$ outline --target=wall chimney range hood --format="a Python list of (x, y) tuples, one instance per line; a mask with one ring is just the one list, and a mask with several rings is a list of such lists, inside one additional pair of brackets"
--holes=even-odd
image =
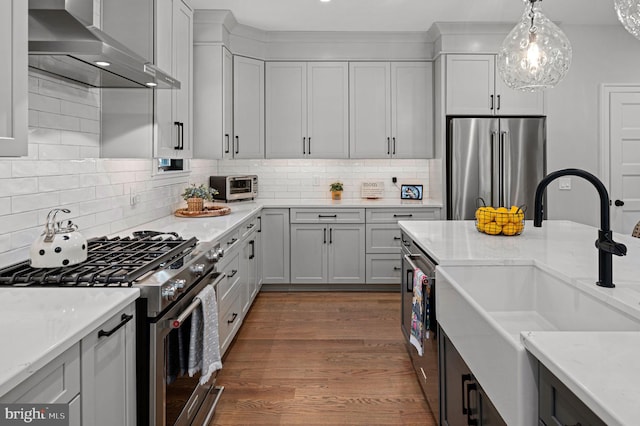
[(180, 88), (180, 82), (102, 31), (93, 23), (99, 19), (99, 14), (94, 14), (94, 0), (29, 0), (29, 67), (45, 73), (88, 86), (99, 88)]

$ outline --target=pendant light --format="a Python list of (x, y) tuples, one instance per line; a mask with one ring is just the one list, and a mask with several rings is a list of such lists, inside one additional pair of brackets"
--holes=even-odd
[(640, 40), (640, 0), (615, 0), (614, 5), (619, 20), (627, 31)]
[(520, 21), (507, 36), (500, 47), (497, 60), (498, 73), (507, 86), (514, 89), (531, 92), (539, 91), (556, 86), (567, 74), (571, 63), (572, 49), (569, 40), (563, 32), (541, 12), (539, 4), (542, 0), (523, 0), (526, 4), (524, 13)]

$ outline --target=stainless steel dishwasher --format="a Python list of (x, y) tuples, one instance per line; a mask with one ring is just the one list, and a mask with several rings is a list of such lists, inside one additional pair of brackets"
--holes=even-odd
[[(438, 424), (440, 423), (439, 404), (439, 373), (438, 342), (435, 303), (436, 284), (435, 279), (435, 269), (437, 264), (404, 233), (402, 233), (402, 283), (401, 287), (402, 309), (402, 318), (401, 327), (405, 338), (406, 346), (418, 379), (435, 419)], [(428, 299), (430, 305), (429, 314), (429, 337), (422, 340), (424, 352), (421, 357), (415, 348), (409, 341), (411, 326), (414, 272), (418, 268), (427, 276), (431, 284), (431, 289)], [(427, 301), (426, 297), (422, 300)]]

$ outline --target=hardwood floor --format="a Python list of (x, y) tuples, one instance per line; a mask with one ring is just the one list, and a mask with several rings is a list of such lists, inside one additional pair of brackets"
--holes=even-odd
[(225, 359), (217, 383), (226, 386), (211, 425), (267, 425), (271, 424), (336, 425), (436, 425), (415, 377), (404, 344), (399, 324), (400, 312), (399, 294), (394, 293), (260, 293)]

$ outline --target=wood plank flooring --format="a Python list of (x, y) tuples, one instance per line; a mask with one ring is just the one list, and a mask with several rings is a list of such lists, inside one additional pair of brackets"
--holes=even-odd
[(436, 425), (415, 377), (400, 329), (400, 301), (397, 293), (315, 293), (260, 293), (247, 317), (234, 343), (223, 361), (223, 368), (218, 377), (218, 384), (226, 386), (211, 425), (263, 425), (286, 424), (311, 425)]

